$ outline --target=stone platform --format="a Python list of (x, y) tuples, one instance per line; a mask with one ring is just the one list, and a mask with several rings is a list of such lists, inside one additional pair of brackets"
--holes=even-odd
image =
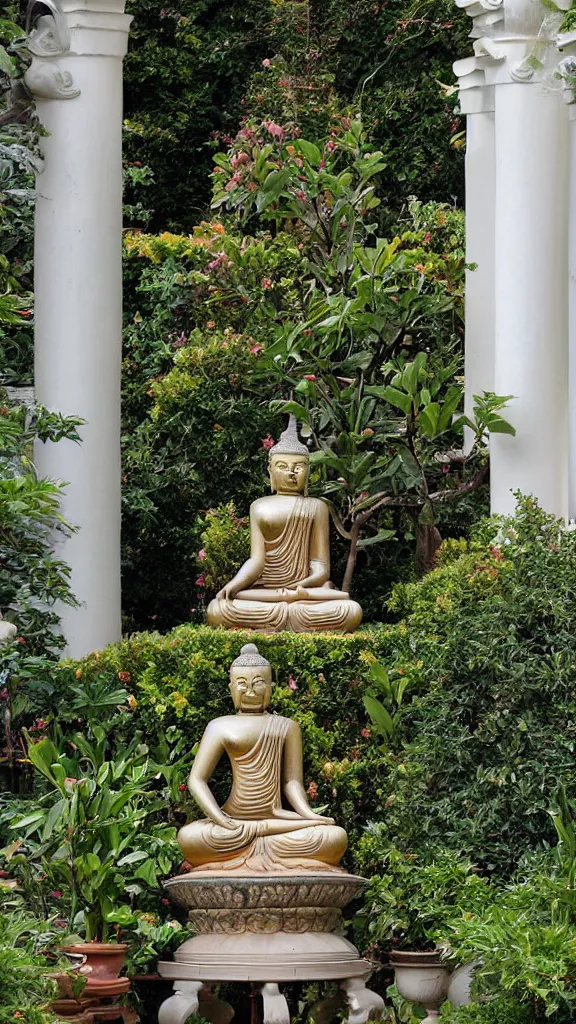
[(188, 910), (190, 920), (197, 934), (178, 949), (172, 962), (162, 962), (157, 966), (161, 976), (174, 981), (175, 994), (164, 1003), (160, 1011), (159, 1024), (184, 1024), (188, 1016), (198, 1010), (200, 991), (219, 981), (259, 982), (264, 1008), (264, 1024), (289, 1024), (287, 1001), (277, 986), (279, 982), (314, 981), (338, 981), (350, 1008), (350, 1019), (359, 1024), (383, 1014), (382, 998), (367, 989), (365, 983), (372, 970), (371, 965), (342, 934), (342, 910), (367, 884), (364, 879), (338, 871), (305, 875), (273, 875), (262, 877), (216, 876), (194, 872), (169, 880), (164, 887), (174, 902)]

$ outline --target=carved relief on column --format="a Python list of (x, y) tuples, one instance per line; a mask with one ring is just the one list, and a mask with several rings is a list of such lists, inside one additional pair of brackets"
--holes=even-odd
[(26, 28), (28, 39), (28, 48), (33, 57), (32, 63), (25, 75), (25, 84), (33, 96), (43, 99), (73, 99), (80, 95), (80, 90), (74, 87), (71, 73), (60, 68), (57, 61), (70, 51), (70, 38), (66, 16), (55, 0), (29, 0), (26, 19)]
[(576, 37), (576, 33), (559, 33), (564, 9), (571, 0), (560, 0), (557, 11), (550, 9), (538, 0), (455, 0), (456, 6), (465, 11), (474, 21), (470, 37), (473, 41), (473, 57), (455, 63), (454, 69), (460, 80), (460, 89), (472, 87), (470, 80), (464, 81), (474, 69), (485, 74), (485, 84), (524, 83), (546, 80), (551, 87), (556, 77), (555, 47), (564, 37), (569, 43)]

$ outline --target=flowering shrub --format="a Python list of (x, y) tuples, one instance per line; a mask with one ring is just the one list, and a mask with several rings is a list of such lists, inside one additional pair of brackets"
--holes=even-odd
[(202, 549), (197, 553), (202, 569), (207, 600), (215, 595), (234, 575), (250, 554), (249, 517), (238, 517), (233, 501), (217, 509), (209, 510), (206, 515), (206, 527), (202, 535)]
[[(571, 793), (576, 787), (572, 745), (576, 727), (574, 635), (574, 532), (565, 532), (526, 498), (515, 521), (484, 523), (472, 541), (444, 545), (441, 565), (423, 580), (397, 588), (389, 611), (401, 617), (396, 624), (365, 629), (349, 636), (281, 634), (256, 638), (273, 665), (277, 684), (273, 700), (274, 710), (297, 717), (303, 727), (307, 786), (316, 783), (319, 803), (345, 822), (353, 837), (348, 863), (367, 875), (377, 874), (391, 844), (408, 855), (417, 854), (424, 863), (440, 847), (462, 852), (489, 877), (511, 878), (520, 854), (556, 836), (548, 811), (561, 778)], [(85, 675), (130, 673), (129, 687), (137, 702), (135, 718), (144, 734), (162, 724), (190, 750), (210, 718), (230, 711), (227, 683), (228, 666), (250, 634), (183, 626), (165, 636), (138, 634), (79, 664)], [(401, 716), (391, 745), (386, 749), (372, 729), (362, 698), (373, 688), (369, 668), (375, 659), (385, 665), (390, 682), (407, 677)], [(76, 666), (63, 667), (56, 681), (55, 701), (70, 685)]]
[(63, 520), (59, 505), (63, 485), (37, 477), (30, 455), (34, 440), (55, 442), (63, 438), (79, 442), (78, 419), (62, 417), (41, 407), (30, 408), (0, 404), (0, 613), (17, 628), (16, 636), (0, 646), (0, 714), (3, 727), (2, 750), (12, 771), (15, 767), (15, 759), (23, 754), (15, 749), (14, 727), (16, 718), (26, 712), (30, 701), (37, 700), (41, 692), (51, 689), (50, 671), (65, 644), (58, 628), (57, 602), (75, 604), (69, 583), (69, 569), (52, 551), (53, 531), (67, 533), (72, 528)]

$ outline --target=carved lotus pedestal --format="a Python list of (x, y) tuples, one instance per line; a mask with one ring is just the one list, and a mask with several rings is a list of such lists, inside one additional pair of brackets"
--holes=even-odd
[(173, 901), (188, 909), (190, 920), (197, 934), (178, 949), (173, 962), (161, 962), (158, 967), (161, 976), (174, 981), (174, 994), (161, 1007), (158, 1024), (184, 1024), (191, 1014), (199, 1011), (213, 1024), (229, 1024), (234, 1011), (228, 1004), (206, 998), (214, 984), (225, 981), (260, 983), (264, 1024), (289, 1024), (288, 1004), (278, 985), (282, 982), (339, 980), (343, 1002), (348, 1002), (350, 1024), (360, 1024), (382, 1016), (384, 1006), (382, 998), (365, 987), (372, 967), (341, 934), (341, 911), (358, 893), (365, 883), (360, 877), (334, 872), (322, 874), (252, 877), (183, 875), (166, 882), (167, 893)]

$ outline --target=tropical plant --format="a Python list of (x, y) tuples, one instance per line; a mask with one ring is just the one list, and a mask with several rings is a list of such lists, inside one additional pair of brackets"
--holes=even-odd
[(50, 926), (32, 917), (23, 906), (21, 897), (0, 883), (0, 1024), (14, 1024), (18, 1019), (28, 1024), (50, 1024), (54, 1017), (49, 1011), (50, 1000), (56, 995), (56, 985), (51, 974), (54, 970), (54, 964), (50, 965), (42, 953), (55, 941)]
[(445, 940), (449, 924), (455, 914), (470, 915), (489, 901), (487, 880), (480, 877), (472, 862), (451, 851), (442, 848), (429, 854), (425, 863), (416, 855), (402, 852), (390, 844), (388, 850), (382, 849), (381, 875), (372, 879), (366, 891), (363, 910), (357, 924), (364, 938), (380, 945), (405, 949), (434, 948), (440, 941)]
[(24, 31), (10, 18), (16, 14), (10, 5), (5, 17), (0, 18), (0, 366), (0, 379), (5, 382), (19, 382), (30, 378), (32, 362), (31, 324), (32, 320), (31, 273), (33, 229), (33, 176), (39, 167), (38, 144), (39, 129), (31, 112), (32, 102), (23, 78), (29, 59)]
[(169, 777), (172, 769), (159, 767), (151, 762), (147, 749), (137, 734), (121, 753), (111, 759), (107, 756), (109, 743), (105, 727), (92, 724), (92, 740), (78, 734), (73, 739), (58, 746), (47, 736), (36, 742), (29, 741), (27, 754), (35, 769), (47, 784), (47, 791), (25, 815), (12, 822), (17, 850), (26, 849), (25, 864), (18, 859), (15, 866), (23, 872), (30, 899), (34, 893), (58, 899), (60, 916), (66, 911), (69, 931), (81, 931), (88, 940), (108, 940), (119, 927), (128, 927), (136, 922), (132, 901), (147, 887), (157, 887), (159, 875), (168, 875), (178, 856), (174, 828), (165, 824), (162, 819), (167, 810), (167, 799), (154, 780)]
[(504, 995), (530, 1007), (533, 1021), (561, 1018), (572, 1019), (576, 1006), (576, 941), (574, 934), (576, 919), (576, 804), (567, 799), (564, 790), (560, 790), (557, 806), (551, 813), (558, 838), (556, 849), (523, 857), (513, 883), (505, 886), (494, 886), (490, 900), (470, 913), (465, 905), (458, 907), (447, 929), (446, 945), (460, 962), (476, 961), (474, 984), (475, 996), (493, 1000)]
[(38, 478), (32, 459), (34, 443), (57, 442), (65, 438), (71, 441), (80, 441), (77, 430), (80, 420), (50, 412), (40, 406), (14, 406), (8, 404), (0, 406), (0, 610), (5, 618), (17, 625), (17, 637), (0, 646), (0, 696), (3, 711), (5, 748), (2, 760), (13, 771), (16, 756), (14, 729), (18, 718), (25, 713), (32, 700), (51, 688), (50, 671), (64, 645), (64, 639), (58, 631), (58, 603), (75, 604), (69, 582), (69, 569), (54, 552), (52, 546), (54, 531), (69, 534), (71, 528), (60, 513), (61, 484)]
[[(213, 207), (235, 212), (247, 225), (257, 218), (278, 228), (289, 221), (303, 249), (303, 269), (310, 283), (302, 316), (276, 326), (274, 341), (266, 350), (260, 366), (279, 375), (278, 389), (294, 390), (290, 402), (274, 401), (274, 407), (297, 415), (313, 442), (314, 486), (336, 504), (335, 522), (350, 546), (342, 588), (350, 591), (359, 548), (394, 537), (388, 513), (394, 509), (413, 519), (417, 568), (428, 571), (440, 541), (435, 508), (475, 492), (487, 478), (488, 466), (485, 442), (488, 432), (515, 432), (500, 414), (509, 398), (488, 394), (476, 397), (473, 421), (457, 413), (462, 401), (459, 330), (464, 264), (463, 251), (441, 256), (430, 250), (431, 232), (408, 231), (388, 242), (371, 219), (380, 203), (375, 188), (386, 167), (380, 152), (371, 149), (361, 122), (344, 118), (321, 147), (272, 122), (245, 125), (227, 153), (216, 157)], [(460, 438), (465, 425), (471, 428), (473, 443), (465, 453)], [(413, 229), (422, 213), (419, 204), (413, 204)]]

